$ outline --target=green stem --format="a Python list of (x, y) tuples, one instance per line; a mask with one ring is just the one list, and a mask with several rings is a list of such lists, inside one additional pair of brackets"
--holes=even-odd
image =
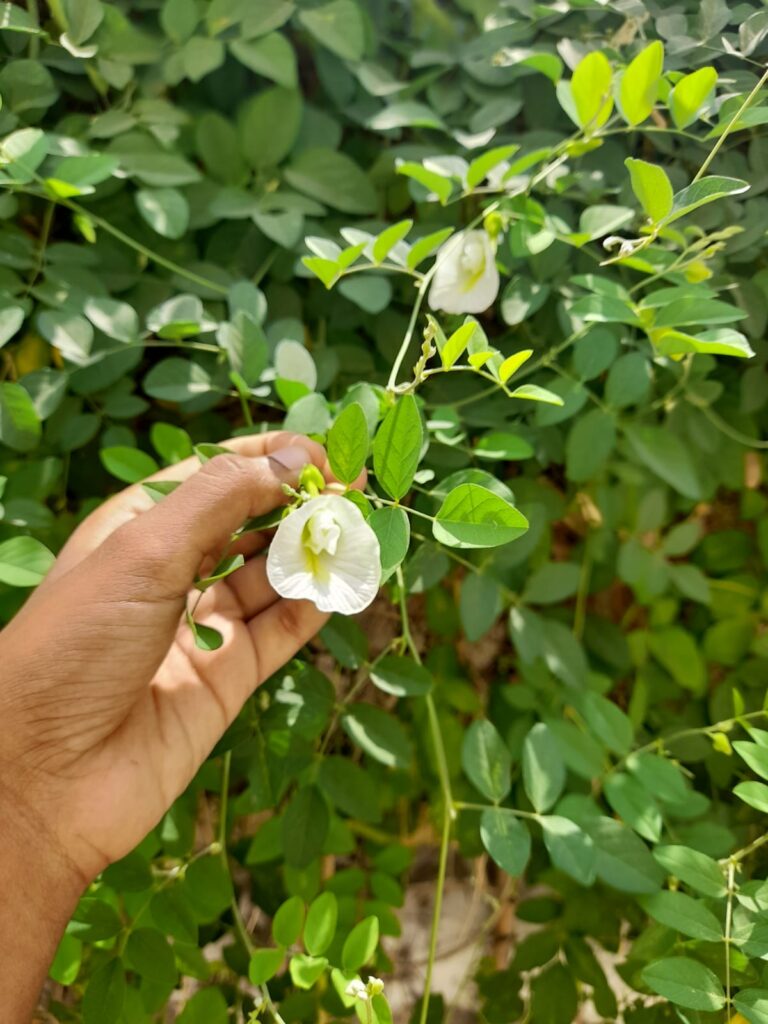
[(728, 862), (727, 879), (727, 898), (724, 936), (725, 958), (725, 972), (726, 1020), (731, 1002), (731, 965), (730, 948), (732, 937), (733, 900), (735, 889), (735, 872), (736, 862), (732, 859)]
[(768, 441), (749, 437), (732, 427), (709, 406), (692, 402), (717, 429), (730, 438), (738, 443), (750, 448), (762, 450), (768, 449)]
[(706, 172), (728, 137), (743, 114), (755, 100), (768, 79), (768, 70), (766, 70), (760, 79), (733, 116), (694, 177), (693, 182), (698, 181)]
[(398, 375), (412, 340), (421, 307), (437, 265), (437, 259), (432, 268), (424, 277), (420, 285), (405, 335), (392, 367), (386, 389), (391, 392), (395, 389)]
[(450, 808), (446, 806), (443, 813), (443, 823), (439, 856), (437, 884), (430, 937), (429, 951), (425, 974), (424, 987), (419, 1024), (427, 1024), (434, 967), (437, 955), (437, 949), (444, 888), (446, 879), (451, 825)]

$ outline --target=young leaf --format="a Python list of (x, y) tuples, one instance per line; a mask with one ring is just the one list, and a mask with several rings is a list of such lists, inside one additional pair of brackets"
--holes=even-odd
[(309, 954), (313, 956), (318, 956), (324, 953), (330, 945), (336, 932), (338, 913), (338, 904), (336, 896), (331, 892), (325, 892), (317, 896), (308, 909), (304, 931), (304, 944)]
[(406, 494), (412, 483), (420, 458), (423, 436), (422, 424), (416, 401), (412, 395), (405, 395), (400, 398), (387, 414), (376, 435), (373, 448), (374, 471), (378, 482), (388, 495), (398, 501)]
[(444, 367), (449, 368), (453, 366), (460, 357), (469, 343), (472, 336), (478, 328), (477, 323), (472, 319), (466, 322), (448, 337), (440, 352), (441, 359)]
[(418, 240), (412, 245), (407, 258), (407, 265), (409, 269), (413, 269), (438, 249), (453, 233), (453, 228), (449, 227), (431, 233)]
[(483, 486), (471, 483), (464, 483), (450, 491), (439, 510), (433, 524), (433, 535), (440, 542), (452, 547), (474, 548), (493, 547), (508, 543), (526, 532), (529, 525), (527, 519), (514, 506)]
[(466, 172), (465, 182), (468, 189), (472, 189), (481, 183), (494, 168), (514, 155), (521, 148), (517, 143), (493, 148), (472, 160)]
[(377, 236), (373, 244), (372, 253), (375, 262), (379, 263), (383, 261), (394, 247), (403, 239), (404, 239), (413, 226), (413, 221), (410, 219), (406, 219), (388, 227)]
[(369, 438), (367, 420), (361, 405), (353, 401), (341, 411), (328, 434), (327, 447), (329, 462), (336, 477), (343, 483), (350, 484), (356, 480), (365, 465), (369, 447)]
[(613, 101), (611, 93), (612, 69), (606, 57), (601, 51), (593, 51), (585, 56), (575, 68), (571, 81), (571, 90), (579, 125), (591, 132), (601, 127), (608, 119), (613, 107)]
[(378, 917), (370, 916), (356, 924), (347, 937), (342, 948), (342, 964), (345, 971), (355, 972), (371, 960), (375, 952), (379, 937), (379, 926)]
[(0, 582), (13, 587), (35, 587), (41, 582), (55, 561), (54, 555), (39, 541), (34, 538), (25, 536), (16, 536), (0, 543)]
[(148, 454), (138, 449), (125, 446), (116, 446), (100, 450), (100, 458), (105, 469), (118, 479), (129, 484), (137, 482), (158, 471), (159, 467), (156, 461)]
[(670, 214), (673, 204), (673, 190), (666, 172), (659, 166), (640, 159), (626, 158), (625, 164), (630, 174), (632, 188), (646, 215), (652, 222), (657, 223), (662, 221)]
[(297, 988), (307, 990), (311, 989), (324, 972), (328, 965), (328, 960), (324, 957), (314, 957), (303, 954), (296, 954), (290, 959), (289, 970), (292, 981)]
[(330, 289), (338, 277), (339, 271), (338, 263), (332, 260), (322, 258), (314, 257), (302, 257), (302, 261), (303, 265), (319, 278), (328, 290)]
[(513, 354), (506, 358), (499, 368), (498, 373), (500, 381), (504, 384), (512, 377), (533, 354), (533, 349), (526, 349)]
[(683, 129), (695, 120), (703, 105), (716, 85), (718, 76), (715, 67), (706, 66), (686, 75), (679, 80), (671, 91), (668, 101), (668, 105), (674, 122), (678, 129)]
[(255, 985), (263, 985), (275, 975), (282, 965), (285, 955), (285, 950), (279, 949), (262, 948), (257, 950), (252, 954), (248, 969), (249, 980)]
[(441, 204), (445, 205), (450, 197), (453, 190), (454, 185), (451, 179), (428, 169), (419, 163), (405, 161), (397, 164), (397, 172), (415, 180), (437, 196)]
[(509, 393), (509, 397), (534, 401), (556, 406), (563, 406), (564, 402), (562, 397), (547, 389), (533, 384), (526, 384), (518, 387)]
[(303, 900), (297, 896), (292, 896), (280, 905), (273, 919), (272, 930), (273, 939), (279, 946), (288, 947), (296, 942), (303, 926), (305, 909)]
[(659, 40), (655, 40), (641, 51), (631, 62), (621, 77), (620, 100), (621, 111), (626, 121), (633, 126), (645, 120), (650, 114), (655, 104), (663, 66), (664, 52), (663, 44)]

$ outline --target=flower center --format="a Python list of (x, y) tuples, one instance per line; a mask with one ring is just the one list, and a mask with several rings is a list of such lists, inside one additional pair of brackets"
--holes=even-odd
[(485, 268), (485, 256), (483, 244), (474, 238), (466, 241), (461, 253), (460, 260), (461, 269), (467, 274), (474, 276), (481, 274)]
[(304, 536), (303, 540), (304, 546), (316, 556), (324, 554), (335, 555), (341, 534), (341, 529), (330, 510), (323, 509), (308, 519), (304, 529)]

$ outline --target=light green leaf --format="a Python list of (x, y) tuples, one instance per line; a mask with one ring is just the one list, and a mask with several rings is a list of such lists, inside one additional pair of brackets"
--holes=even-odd
[(673, 209), (673, 192), (670, 180), (662, 167), (640, 159), (626, 158), (625, 165), (629, 171), (633, 191), (647, 217), (654, 223), (658, 223), (666, 219)]
[(248, 969), (248, 973), (251, 983), (258, 986), (266, 983), (277, 973), (281, 966), (285, 957), (285, 950), (281, 949), (262, 948), (255, 951), (251, 956)]
[(708, 176), (694, 182), (679, 192), (675, 193), (672, 207), (670, 213), (664, 217), (664, 223), (668, 224), (673, 222), (702, 206), (720, 199), (741, 194), (747, 191), (751, 187), (749, 183), (741, 179), (719, 176)]
[(15, 587), (35, 587), (41, 582), (55, 561), (54, 555), (39, 541), (34, 538), (25, 536), (17, 536), (0, 543), (0, 582)]
[(521, 148), (516, 143), (493, 148), (472, 160), (466, 172), (465, 181), (467, 188), (472, 189), (483, 181), (492, 170), (515, 154)]
[(137, 482), (158, 471), (159, 467), (156, 461), (148, 454), (138, 449), (125, 446), (115, 446), (101, 449), (99, 454), (102, 463), (107, 470), (118, 479), (129, 484)]
[(0, 347), (4, 346), (16, 334), (23, 323), (25, 318), (25, 314), (24, 309), (20, 306), (8, 306), (0, 310)]
[(646, 47), (632, 60), (622, 76), (620, 90), (620, 105), (622, 114), (627, 122), (634, 126), (645, 120), (653, 110), (656, 100), (663, 67), (664, 49), (662, 42), (656, 39)]
[(479, 328), (475, 320), (470, 319), (450, 335), (441, 349), (440, 354), (442, 363), (445, 368), (449, 368), (453, 366), (465, 350), (472, 337)]
[(97, 297), (92, 297), (86, 300), (84, 307), (84, 312), (93, 325), (109, 337), (122, 342), (131, 342), (137, 340), (139, 333), (139, 323), (138, 316), (134, 309), (126, 303), (107, 298)]
[(328, 960), (324, 957), (314, 957), (303, 954), (297, 954), (292, 957), (289, 963), (289, 971), (294, 984), (298, 989), (310, 990), (328, 967)]
[(417, 267), (423, 260), (427, 258), (439, 248), (453, 233), (453, 228), (445, 228), (429, 234), (421, 238), (412, 245), (407, 258), (407, 264), (410, 269)]
[(317, 896), (308, 909), (304, 931), (304, 944), (309, 954), (313, 956), (318, 956), (324, 953), (330, 945), (336, 932), (338, 913), (338, 904), (336, 896), (331, 892), (325, 892)]
[(493, 547), (508, 543), (528, 531), (528, 520), (514, 506), (486, 488), (476, 484), (464, 483), (450, 491), (440, 508), (433, 523), (433, 535), (438, 541), (451, 547), (468, 548)]
[(574, 70), (571, 82), (571, 91), (580, 127), (585, 128), (589, 133), (601, 127), (608, 119), (613, 107), (613, 100), (611, 92), (612, 71), (609, 61), (601, 51), (593, 51), (585, 56), (578, 64)]
[(358, 923), (347, 936), (342, 949), (342, 964), (345, 971), (356, 972), (371, 960), (376, 950), (379, 938), (379, 925), (378, 918), (374, 916), (369, 916)]
[(518, 387), (509, 393), (509, 397), (539, 402), (556, 406), (563, 406), (564, 403), (562, 397), (549, 390), (534, 384), (526, 384)]
[(31, 397), (25, 388), (14, 382), (0, 382), (0, 443), (16, 451), (26, 452), (35, 447), (40, 440), (42, 432), (41, 423)]
[(718, 76), (715, 67), (708, 66), (699, 68), (695, 71), (682, 77), (673, 88), (668, 99), (668, 104), (674, 123), (678, 129), (683, 129), (696, 119), (702, 107), (710, 95), (717, 82)]
[(274, 916), (272, 926), (272, 936), (277, 945), (287, 947), (292, 946), (297, 940), (304, 924), (305, 908), (303, 900), (297, 896), (292, 896), (280, 905)]
[(86, 361), (92, 347), (94, 335), (93, 328), (85, 318), (76, 314), (62, 310), (47, 310), (39, 314), (37, 322), (41, 334), (69, 360), (76, 363), (82, 363)]
[(412, 219), (406, 219), (394, 224), (387, 228), (378, 235), (373, 243), (372, 252), (374, 261), (378, 263), (382, 262), (396, 245), (406, 237), (413, 225)]
[(734, 787), (733, 792), (737, 797), (752, 807), (764, 814), (768, 814), (768, 786), (762, 783), (755, 781), (740, 782)]
[[(419, 163), (404, 161), (397, 164), (397, 172), (413, 179), (436, 195), (443, 206), (448, 201), (454, 188), (452, 179), (436, 172), (428, 169)], [(409, 266), (413, 267), (429, 253), (426, 253), (413, 263), (409, 260)], [(443, 229), (446, 238), (453, 233), (453, 229)]]

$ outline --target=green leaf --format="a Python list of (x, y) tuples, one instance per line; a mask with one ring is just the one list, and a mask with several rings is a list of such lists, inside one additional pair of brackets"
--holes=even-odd
[(42, 427), (32, 400), (25, 388), (13, 382), (1, 382), (0, 387), (0, 442), (15, 451), (26, 452), (36, 447), (41, 438)]
[(582, 828), (591, 836), (597, 852), (596, 861), (597, 876), (605, 883), (623, 892), (642, 894), (659, 891), (663, 875), (644, 843), (634, 832), (612, 818), (602, 817), (583, 821)]
[(465, 176), (465, 182), (468, 189), (473, 189), (483, 181), (492, 170), (515, 154), (521, 148), (516, 143), (492, 148), (471, 161)]
[(365, 48), (365, 26), (360, 9), (354, 0), (331, 0), (321, 6), (300, 10), (299, 21), (321, 44), (343, 59), (349, 61), (359, 61), (363, 56)]
[(706, 690), (708, 678), (707, 669), (698, 644), (690, 633), (678, 626), (668, 626), (650, 633), (648, 640), (649, 649), (653, 655), (664, 667), (679, 685), (697, 694), (703, 694)]
[(298, 82), (296, 54), (292, 45), (285, 35), (278, 32), (272, 32), (258, 39), (245, 39), (233, 40), (230, 44), (231, 53), (244, 65), (259, 74), (270, 79), (280, 86), (290, 89), (296, 89)]
[(189, 620), (189, 623), (192, 630), (196, 647), (204, 651), (209, 652), (217, 650), (223, 645), (224, 639), (223, 635), (217, 630), (211, 627)]
[(693, 335), (673, 329), (653, 329), (649, 331), (649, 336), (655, 348), (660, 354), (672, 356), (692, 352), (704, 354), (733, 356), (739, 358), (750, 358), (754, 356), (754, 352), (745, 336), (739, 332), (730, 328), (718, 328)]
[(337, 809), (349, 816), (365, 822), (376, 823), (381, 820), (381, 810), (379, 805), (380, 793), (377, 785), (370, 774), (354, 762), (345, 757), (327, 756), (321, 761), (318, 777), (318, 784), (331, 802)]
[(531, 836), (525, 824), (508, 811), (500, 808), (487, 808), (481, 815), (480, 833), (483, 845), (496, 864), (513, 877), (521, 876), (530, 858), (531, 846)]
[(668, 99), (668, 106), (677, 129), (683, 129), (696, 119), (702, 107), (716, 85), (718, 77), (716, 69), (710, 66), (700, 68), (693, 72), (682, 77), (673, 88)]
[(52, 310), (40, 313), (37, 320), (40, 333), (70, 361), (77, 363), (84, 363), (91, 350), (94, 336), (93, 327), (84, 317), (66, 311)]
[(224, 997), (218, 988), (207, 988), (196, 992), (187, 1003), (178, 1018), (176, 1024), (228, 1024), (229, 1019), (228, 1008)]
[(626, 158), (624, 162), (629, 172), (633, 191), (647, 217), (654, 223), (662, 222), (671, 213), (673, 206), (673, 192), (671, 183), (663, 168), (640, 159)]
[[(454, 186), (452, 179), (425, 167), (419, 163), (405, 161), (397, 163), (397, 172), (411, 178), (436, 195), (442, 205), (445, 205), (453, 192)], [(415, 248), (423, 242), (426, 244), (426, 238), (414, 245), (408, 263), (409, 267), (413, 268), (430, 254), (429, 250), (423, 253), (419, 252), (418, 259), (414, 254)], [(447, 228), (435, 233), (427, 238), (433, 238), (440, 234), (444, 234), (446, 240), (453, 232), (453, 228)], [(439, 242), (433, 246), (432, 251), (440, 244)]]
[(466, 322), (448, 337), (440, 352), (442, 363), (445, 368), (449, 368), (453, 366), (465, 350), (473, 335), (478, 329), (477, 323), (473, 319)]
[(686, 215), (696, 209), (719, 199), (741, 194), (751, 187), (749, 183), (741, 179), (718, 176), (710, 176), (702, 178), (675, 194), (671, 211), (664, 219), (664, 224), (669, 224)]
[(375, 262), (379, 263), (386, 259), (393, 248), (406, 237), (413, 225), (413, 220), (407, 219), (394, 224), (387, 228), (378, 235), (373, 243), (372, 254)]
[(176, 189), (170, 188), (161, 188), (157, 189), (140, 189), (135, 194), (136, 205), (143, 219), (155, 232), (165, 238), (178, 239), (185, 234), (189, 221), (189, 206), (183, 194)]
[(556, 739), (544, 723), (539, 722), (533, 726), (527, 735), (523, 744), (523, 779), (525, 791), (535, 810), (541, 814), (550, 808), (561, 794), (565, 781), (565, 767), (561, 757)]
[(716, 861), (702, 852), (679, 845), (657, 846), (653, 852), (654, 858), (668, 873), (704, 895), (717, 898), (724, 896), (726, 892), (724, 876)]
[(24, 322), (25, 316), (24, 309), (20, 306), (8, 306), (0, 310), (0, 347), (6, 344), (17, 332)]
[(754, 781), (748, 781), (737, 784), (733, 790), (734, 795), (762, 813), (768, 813), (768, 787), (762, 783)]
[(291, 979), (296, 987), (305, 990), (311, 989), (324, 972), (328, 965), (328, 960), (323, 957), (314, 957), (303, 954), (297, 954), (292, 957), (289, 964)]
[(414, 697), (423, 696), (430, 692), (433, 686), (433, 678), (427, 670), (414, 662), (411, 658), (392, 655), (387, 655), (375, 662), (370, 671), (370, 678), (380, 690), (398, 697)]
[(528, 520), (514, 506), (486, 488), (477, 484), (465, 483), (451, 490), (441, 506), (433, 523), (433, 536), (440, 542), (448, 546), (462, 548), (476, 548), (493, 547), (505, 544), (519, 537), (528, 530)]
[(647, 118), (653, 110), (657, 97), (663, 67), (664, 49), (663, 45), (659, 40), (655, 40), (642, 50), (631, 62), (622, 75), (620, 89), (620, 107), (625, 120), (632, 126), (639, 124)]
[(286, 181), (300, 192), (342, 212), (357, 214), (374, 213), (377, 207), (376, 193), (370, 179), (350, 157), (343, 153), (324, 147), (318, 147), (302, 151), (285, 171)]
[(575, 594), (577, 590), (582, 571), (580, 566), (574, 563), (566, 562), (550, 562), (542, 565), (530, 575), (523, 594), (523, 600), (528, 603), (539, 604), (551, 604), (558, 603)]
[(701, 902), (684, 893), (673, 891), (663, 891), (639, 898), (640, 904), (651, 917), (662, 924), (687, 936), (709, 942), (720, 942), (723, 938), (723, 929), (717, 917)]
[(54, 563), (55, 557), (42, 543), (34, 538), (25, 536), (16, 536), (0, 543), (0, 582), (13, 587), (35, 587), (41, 582)]
[(360, 474), (367, 458), (370, 442), (367, 421), (361, 405), (353, 401), (343, 409), (336, 419), (327, 436), (327, 451), (330, 464), (335, 476), (343, 483), (350, 484), (355, 481)]
[(605, 55), (599, 51), (593, 51), (585, 56), (578, 64), (574, 70), (571, 82), (571, 91), (580, 127), (593, 131), (601, 127), (608, 119), (614, 106), (611, 92), (612, 72), (611, 67)]
[(297, 896), (292, 896), (279, 907), (273, 919), (272, 928), (272, 936), (277, 945), (285, 947), (291, 947), (297, 940), (304, 924), (305, 908), (303, 900)]
[(509, 750), (493, 724), (485, 718), (472, 723), (466, 731), (462, 747), (462, 765), (465, 773), (477, 790), (494, 803), (500, 803), (508, 794), (511, 787), (511, 756)]
[(102, 449), (99, 454), (102, 463), (106, 470), (118, 479), (129, 484), (135, 483), (157, 472), (159, 467), (156, 461), (148, 454), (138, 449), (124, 446), (116, 446)]
[(387, 277), (368, 273), (344, 278), (339, 285), (339, 292), (366, 312), (370, 314), (379, 314), (390, 305), (392, 294), (392, 287)]
[(655, 426), (632, 425), (626, 427), (624, 432), (636, 457), (643, 464), (680, 494), (692, 500), (700, 500), (702, 493), (697, 472), (688, 449), (678, 437), (667, 429)]
[(357, 924), (347, 936), (342, 949), (342, 965), (344, 970), (348, 972), (355, 972), (371, 960), (376, 950), (379, 938), (379, 922), (377, 917), (369, 916)]
[(251, 956), (248, 969), (248, 976), (252, 984), (259, 986), (269, 981), (279, 970), (285, 958), (285, 950), (281, 949), (262, 948), (255, 951)]
[(136, 341), (139, 335), (139, 323), (138, 316), (134, 309), (126, 303), (103, 297), (91, 297), (85, 302), (84, 309), (85, 314), (95, 327), (110, 338), (126, 343)]
[(526, 384), (518, 387), (509, 394), (509, 397), (539, 402), (556, 406), (563, 406), (563, 399), (555, 393), (545, 388), (532, 384)]
[(175, 402), (184, 402), (201, 395), (209, 393), (211, 389), (211, 381), (206, 371), (199, 364), (177, 357), (171, 357), (155, 364), (144, 379), (143, 386), (146, 393), (150, 396), (164, 401)]
[(175, 985), (177, 978), (177, 972), (173, 950), (165, 936), (154, 928), (138, 928), (130, 933), (125, 949), (124, 955), (127, 966), (151, 982), (171, 987)]
[(67, 36), (73, 45), (78, 47), (89, 39), (100, 25), (104, 16), (104, 5), (97, 0), (62, 0), (62, 7), (66, 23)]
[(453, 228), (445, 228), (429, 234), (418, 240), (412, 245), (407, 258), (407, 266), (412, 270), (438, 249), (453, 233)]
[(527, 349), (511, 355), (504, 359), (498, 370), (498, 376), (500, 381), (504, 384), (512, 377), (533, 354), (533, 350)]
[(577, 706), (591, 732), (609, 749), (620, 756), (628, 754), (633, 742), (633, 728), (630, 719), (616, 704), (599, 694), (587, 690), (578, 696)]
[(300, 869), (305, 868), (322, 853), (330, 822), (330, 818), (326, 801), (315, 786), (306, 785), (298, 789), (288, 804), (283, 815), (282, 832), (286, 863), (291, 867)]
[(411, 394), (400, 397), (387, 414), (377, 432), (373, 447), (373, 462), (376, 479), (388, 495), (399, 501), (410, 489), (420, 459), (423, 437), (423, 428), (416, 401)]
[(241, 110), (238, 123), (242, 151), (249, 165), (259, 171), (278, 166), (291, 151), (298, 137), (303, 109), (302, 95), (296, 90), (277, 86), (257, 93)]
[(342, 725), (348, 736), (370, 756), (383, 765), (394, 768), (407, 769), (411, 763), (413, 752), (410, 741), (401, 723), (391, 715), (379, 708), (367, 703), (353, 703), (347, 707), (342, 718)]
[(375, 509), (368, 518), (368, 523), (378, 538), (380, 547), (381, 573), (381, 582), (385, 583), (402, 563), (406, 556), (410, 545), (410, 521), (404, 509), (395, 507)]
[(735, 741), (732, 745), (734, 749), (752, 770), (764, 779), (768, 779), (768, 749), (756, 743), (748, 741)]
[(571, 820), (558, 816), (546, 816), (539, 819), (543, 832), (544, 843), (554, 866), (585, 886), (592, 885), (596, 877), (596, 854), (593, 840)]
[(338, 915), (338, 903), (335, 895), (331, 892), (323, 892), (311, 904), (308, 911), (304, 928), (304, 944), (309, 954), (313, 956), (319, 956), (327, 950), (334, 938), (336, 931)]
[(768, 989), (742, 988), (733, 998), (733, 1007), (751, 1024), (768, 1024)]
[(567, 478), (575, 482), (581, 482), (597, 478), (614, 450), (616, 441), (615, 417), (601, 409), (591, 409), (576, 419), (569, 433), (566, 443), (565, 461)]
[(613, 810), (629, 825), (643, 837), (654, 843), (659, 841), (663, 824), (659, 809), (651, 795), (638, 780), (622, 772), (615, 772), (607, 777), (604, 784), (605, 797)]
[(127, 988), (125, 974), (121, 961), (115, 957), (96, 970), (90, 979), (81, 1004), (82, 1024), (102, 1024), (106, 1021), (116, 1021), (120, 1019), (126, 996)]
[(721, 983), (712, 971), (699, 962), (686, 957), (670, 957), (655, 961), (642, 970), (642, 980), (654, 992), (687, 1009), (703, 1011), (720, 1011), (726, 1003)]

